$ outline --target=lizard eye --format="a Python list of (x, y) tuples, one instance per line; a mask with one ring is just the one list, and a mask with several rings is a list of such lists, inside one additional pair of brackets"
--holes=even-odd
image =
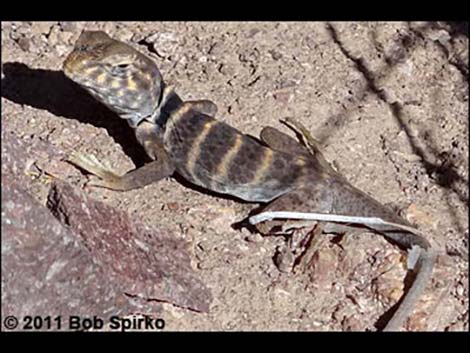
[(130, 67), (130, 64), (128, 63), (122, 63), (124, 64), (114, 65), (113, 65), (109, 68), (112, 74), (117, 75), (124, 75), (129, 67)]

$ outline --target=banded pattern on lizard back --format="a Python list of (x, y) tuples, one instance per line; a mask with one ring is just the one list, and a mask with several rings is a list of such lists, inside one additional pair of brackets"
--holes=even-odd
[(313, 159), (296, 156), (269, 148), (258, 140), (242, 133), (230, 126), (207, 115), (193, 111), (190, 105), (182, 105), (179, 110), (174, 112), (168, 122), (164, 134), (164, 143), (167, 151), (175, 163), (177, 170), (186, 180), (210, 190), (235, 196), (246, 201), (261, 202), (267, 202), (294, 189), (302, 183), (319, 181), (323, 175)]

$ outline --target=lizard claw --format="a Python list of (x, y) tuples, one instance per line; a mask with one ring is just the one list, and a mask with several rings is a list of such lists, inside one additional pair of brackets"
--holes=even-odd
[(86, 187), (96, 187), (112, 189), (116, 189), (116, 184), (120, 178), (120, 177), (110, 170), (108, 166), (98, 160), (94, 155), (90, 154), (83, 154), (73, 151), (69, 156), (67, 160), (70, 163), (82, 169), (91, 174), (93, 174), (88, 177), (88, 181), (86, 183)]
[(105, 180), (104, 180), (99, 177), (93, 175), (89, 175), (88, 178), (87, 183), (86, 181), (85, 186), (86, 188), (90, 187), (109, 188), (109, 183)]
[(95, 175), (101, 178), (104, 178), (108, 177), (109, 173), (114, 174), (109, 169), (109, 168), (99, 161), (94, 155), (90, 154), (84, 154), (73, 151), (69, 156), (67, 160), (70, 163), (86, 171), (91, 174)]

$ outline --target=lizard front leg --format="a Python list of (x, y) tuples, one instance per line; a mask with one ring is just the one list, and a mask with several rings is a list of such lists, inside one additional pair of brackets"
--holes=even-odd
[[(209, 100), (192, 100), (181, 103), (179, 97), (176, 97), (176, 105), (185, 104), (191, 104), (193, 109), (199, 112), (210, 116), (215, 117), (218, 109), (216, 104)], [(155, 116), (158, 118), (162, 111), (162, 109), (166, 108), (167, 104), (171, 105), (170, 102), (176, 95), (175, 89), (173, 85), (168, 85), (164, 87), (162, 95), (162, 99), (160, 103), (158, 108), (157, 108)], [(170, 106), (170, 110), (176, 108)]]
[(136, 133), (138, 138), (149, 155), (154, 161), (150, 162), (139, 168), (132, 170), (121, 176), (117, 175), (92, 155), (86, 155), (75, 152), (70, 155), (68, 159), (69, 162), (94, 175), (87, 184), (89, 186), (101, 187), (119, 191), (125, 191), (140, 188), (169, 176), (173, 174), (175, 168), (158, 137), (152, 133), (144, 133), (154, 130), (149, 130), (148, 127), (154, 127), (149, 123), (144, 122), (142, 130), (137, 129)]
[(185, 101), (184, 104), (185, 105), (189, 106), (194, 110), (203, 114), (213, 117), (215, 117), (217, 110), (218, 109), (216, 104), (209, 100), (191, 100), (189, 101)]
[(173, 174), (174, 169), (169, 160), (162, 161), (160, 160), (150, 162), (139, 168), (132, 170), (121, 176), (110, 170), (92, 155), (79, 154), (75, 152), (70, 155), (68, 161), (86, 171), (94, 175), (87, 184), (89, 186), (100, 187), (118, 191), (126, 191), (143, 187), (158, 181)]

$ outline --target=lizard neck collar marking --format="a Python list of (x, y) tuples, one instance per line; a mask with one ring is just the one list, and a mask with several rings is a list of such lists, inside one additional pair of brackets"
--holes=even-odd
[(146, 119), (146, 117), (143, 117), (134, 115), (128, 118), (124, 117), (127, 121), (130, 126), (135, 129), (142, 121)]
[(152, 114), (144, 117), (140, 117), (133, 120), (137, 122), (136, 126), (145, 120), (157, 126), (159, 129), (164, 130), (167, 122), (170, 117), (172, 113), (182, 102), (181, 98), (177, 95), (171, 86), (167, 86), (163, 84), (162, 94), (159, 101), (158, 105)]
[(158, 103), (156, 107), (151, 114), (145, 116), (139, 115), (121, 115), (122, 118), (126, 119), (129, 125), (134, 129), (145, 120), (157, 126), (163, 130), (172, 112), (181, 102), (180, 98), (176, 94), (172, 88), (162, 83), (163, 88)]
[(164, 85), (160, 101), (158, 106), (153, 113), (147, 120), (157, 125), (161, 128), (164, 128), (170, 116), (173, 109), (171, 104), (176, 95), (176, 94), (172, 88)]

